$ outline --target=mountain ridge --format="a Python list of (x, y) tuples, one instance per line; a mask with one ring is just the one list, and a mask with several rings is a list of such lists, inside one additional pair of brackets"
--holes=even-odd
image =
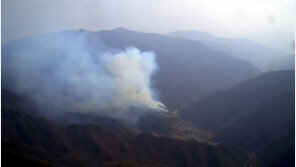
[(263, 166), (269, 166), (283, 163), (286, 158), (288, 166), (292, 165), (295, 161), (291, 159), (295, 153), (293, 149), (295, 145), (294, 141), (295, 107), (295, 86), (295, 71), (289, 70), (278, 71), (265, 73), (259, 76), (241, 83), (229, 89), (224, 90), (208, 96), (196, 101), (185, 107), (180, 113), (182, 118), (193, 123), (200, 128), (210, 130), (214, 137), (214, 141), (231, 144), (242, 147), (257, 153)]
[(254, 65), (262, 71), (276, 70), (287, 69), (291, 69), (290, 65), (285, 65), (283, 69), (283, 67), (280, 68), (276, 66), (279, 61), (279, 64), (289, 57), (289, 61), (293, 62), (293, 58), (292, 60), (287, 53), (273, 48), (267, 47), (255, 41), (245, 38), (224, 38), (215, 36), (206, 32), (197, 31), (193, 30), (194, 31), (179, 31), (163, 34), (170, 37), (178, 38), (182, 38), (195, 41), (199, 41), (213, 48), (218, 50), (223, 51), (239, 59), (247, 61)]
[[(98, 45), (102, 43), (106, 46), (121, 50), (131, 46), (135, 47), (143, 51), (153, 51), (156, 55), (156, 59), (159, 69), (152, 77), (152, 81), (153, 86), (158, 92), (160, 99), (171, 109), (175, 109), (191, 101), (209, 93), (231, 86), (241, 81), (257, 75), (261, 72), (247, 62), (236, 59), (231, 56), (219, 51), (212, 49), (201, 43), (197, 42), (179, 39), (174, 39), (157, 34), (135, 32), (124, 29), (114, 29), (116, 30), (91, 32), (83, 30), (69, 30), (31, 38), (26, 38), (10, 42), (2, 45), (3, 62), (9, 61), (9, 57), (13, 57), (14, 51), (24, 49), (28, 50), (34, 54), (36, 48), (47, 48), (47, 38), (54, 38), (60, 36), (64, 38), (70, 37), (76, 39), (83, 37), (87, 43), (87, 52), (91, 54), (96, 54)], [(9, 63), (4, 63), (2, 69), (4, 73)], [(4, 85), (11, 85), (11, 83), (4, 83)], [(10, 77), (6, 73), (4, 77)], [(34, 44), (38, 39), (39, 43)], [(192, 75), (193, 70), (196, 74)], [(7, 81), (7, 79), (2, 80)]]
[(179, 140), (168, 137), (159, 137), (141, 133), (132, 135), (128, 133), (120, 134), (96, 124), (63, 124), (40, 117), (33, 116), (21, 110), (17, 109), (3, 101), (1, 114), (2, 120), (2, 165), (11, 166), (70, 166), (74, 167), (83, 166), (117, 166), (121, 165), (130, 166), (194, 166), (199, 165), (204, 167), (213, 166), (222, 167), (250, 165), (256, 162), (256, 156), (252, 153), (236, 147), (220, 145), (214, 146), (192, 140)]

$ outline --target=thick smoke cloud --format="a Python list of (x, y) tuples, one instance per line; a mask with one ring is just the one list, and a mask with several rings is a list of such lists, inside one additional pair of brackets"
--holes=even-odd
[(145, 52), (141, 53), (138, 49), (134, 48), (128, 48), (127, 50), (114, 55), (114, 56), (110, 55), (104, 56), (104, 64), (106, 64), (107, 71), (111, 73), (113, 77), (115, 85), (117, 91), (118, 90), (121, 96), (118, 100), (122, 99), (126, 102), (118, 106), (123, 106), (132, 102), (133, 103), (138, 104), (149, 107), (150, 109), (159, 110), (166, 110), (166, 107), (161, 103), (152, 99), (152, 92), (150, 87), (150, 83), (151, 75), (155, 72), (156, 68), (155, 55), (150, 52)]
[(122, 116), (131, 108), (135, 108), (148, 109), (160, 111), (167, 111), (166, 107), (160, 102), (156, 100), (156, 96), (151, 87), (151, 76), (157, 71), (157, 66), (154, 53), (150, 52), (142, 52), (135, 48), (131, 47), (123, 51), (107, 47), (98, 41), (94, 42), (90, 42), (84, 35), (62, 33), (60, 34), (53, 34), (9, 43), (3, 46), (2, 54), (3, 58), (3, 83), (4, 87), (22, 96), (28, 96), (37, 101), (40, 107), (45, 108), (48, 112), (55, 111), (68, 111), (89, 112), (103, 114), (111, 116)]

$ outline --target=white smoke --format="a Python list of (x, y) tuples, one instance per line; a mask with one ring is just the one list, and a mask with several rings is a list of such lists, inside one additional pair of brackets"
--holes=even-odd
[(37, 101), (41, 107), (47, 106), (51, 110), (66, 110), (82, 112), (94, 112), (114, 116), (122, 115), (132, 107), (143, 108), (160, 111), (167, 111), (165, 105), (156, 100), (156, 96), (151, 86), (151, 76), (157, 71), (157, 66), (154, 53), (150, 52), (142, 52), (135, 48), (131, 47), (123, 51), (109, 48), (98, 42), (92, 43), (86, 40), (84, 36), (68, 35), (50, 35), (44, 37), (12, 43), (4, 45), (2, 53), (4, 63), (3, 78), (4, 87), (18, 94), (28, 96)]
[(155, 110), (159, 110), (166, 111), (166, 107), (160, 102), (153, 100), (152, 96), (152, 92), (150, 86), (151, 75), (156, 71), (157, 65), (155, 59), (155, 55), (151, 52), (145, 52), (141, 53), (138, 49), (134, 48), (128, 48), (127, 50), (119, 53), (112, 56), (109, 55), (104, 57), (105, 62), (107, 69), (112, 75), (114, 77), (114, 81), (116, 88), (119, 92), (121, 96), (122, 100), (127, 101), (123, 104), (129, 104), (133, 103), (141, 105), (146, 106), (151, 109)]

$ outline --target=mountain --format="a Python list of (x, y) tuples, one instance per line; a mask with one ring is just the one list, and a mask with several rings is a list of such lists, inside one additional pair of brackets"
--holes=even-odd
[[(1, 124), (2, 128), (1, 139), (2, 166), (28, 166), (32, 167), (36, 166), (40, 167), (63, 166), (79, 167), (84, 166), (88, 167), (97, 166), (181, 166), (221, 167), (252, 166), (256, 161), (256, 156), (249, 152), (239, 148), (225, 145), (212, 145), (191, 140), (179, 140), (167, 137), (158, 137), (147, 134), (122, 130), (130, 128), (123, 123), (119, 129), (115, 120), (111, 121), (114, 123), (107, 126), (103, 123), (99, 122), (94, 123), (86, 122), (82, 124), (78, 123), (58, 122), (41, 117), (37, 117), (29, 114), (21, 108), (15, 107), (15, 104), (21, 107), (24, 99), (6, 90), (1, 91), (6, 95), (10, 95), (9, 102), (4, 96), (2, 100)], [(115, 128), (110, 128), (113, 124)]]
[(257, 153), (263, 166), (291, 166), (295, 163), (293, 158), (295, 153), (294, 148), (295, 112), (295, 82), (294, 71), (276, 71), (263, 74), (257, 77), (241, 83), (231, 88), (214, 94), (196, 101), (185, 107), (180, 113), (182, 118), (193, 123), (200, 128), (210, 130), (213, 134), (217, 142), (232, 144), (248, 149)]
[(211, 133), (208, 132), (198, 128), (194, 126), (189, 122), (187, 122), (181, 119), (176, 115), (171, 114), (173, 113), (165, 114), (158, 114), (154, 113), (154, 114), (150, 113), (145, 115), (141, 117), (140, 118), (137, 123), (137, 127), (141, 132), (157, 136), (165, 136), (183, 140), (194, 140), (203, 143), (205, 143), (213, 145), (217, 145), (217, 143), (213, 142)]
[[(294, 58), (285, 53), (279, 50), (271, 48), (266, 47), (254, 41), (244, 38), (232, 39), (217, 37), (205, 32), (195, 31), (176, 31), (178, 32), (173, 32), (165, 34), (167, 36), (177, 38), (182, 38), (195, 41), (199, 41), (214, 49), (220, 50), (225, 52), (239, 59), (244, 60), (249, 62), (262, 71), (276, 70), (289, 69), (294, 69)], [(285, 65), (282, 63), (283, 59), (287, 59), (286, 61), (290, 62), (289, 64)]]
[[(3, 64), (2, 70), (5, 78), (10, 76), (5, 73), (5, 69), (9, 67), (9, 57), (13, 57), (15, 53), (20, 52), (25, 53), (30, 52), (42, 55), (44, 49), (49, 47), (48, 43), (48, 39), (52, 39), (56, 36), (61, 36), (64, 38), (70, 37), (78, 40), (83, 37), (87, 41), (87, 45), (86, 49), (88, 53), (95, 55), (103, 47), (100, 47), (102, 44), (114, 50), (123, 49), (127, 47), (133, 46), (143, 51), (153, 51), (156, 55), (156, 60), (160, 69), (154, 74), (152, 83), (158, 94), (161, 101), (167, 105), (169, 109), (176, 109), (192, 101), (210, 93), (232, 86), (242, 81), (260, 74), (260, 71), (246, 61), (239, 60), (223, 52), (211, 48), (197, 41), (190, 41), (183, 39), (174, 39), (162, 35), (130, 31), (125, 29), (120, 28), (115, 30), (93, 32), (82, 30), (64, 31), (36, 37), (22, 39), (10, 42), (2, 45), (2, 50)], [(7, 83), (8, 79), (3, 78), (3, 84), (11, 86), (14, 83)]]
[(235, 59), (226, 54), (210, 48), (199, 42), (189, 41), (181, 39), (172, 39), (156, 34), (135, 32), (124, 29), (116, 29), (111, 31), (101, 31), (95, 32), (106, 45), (122, 49), (128, 46), (134, 46), (142, 50), (151, 50), (156, 53), (160, 71), (155, 74), (156, 87), (160, 92), (160, 97), (162, 97), (169, 106), (179, 106), (192, 100), (219, 89), (225, 88), (248, 78), (259, 74), (258, 70), (246, 62)]
[(279, 70), (290, 69), (294, 69), (295, 67), (295, 57), (294, 55), (290, 55), (285, 57), (284, 57), (279, 60), (278, 61), (273, 63), (272, 66), (273, 70)]

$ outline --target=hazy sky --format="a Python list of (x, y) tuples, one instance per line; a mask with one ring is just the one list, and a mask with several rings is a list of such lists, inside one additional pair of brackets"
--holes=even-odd
[(280, 48), (288, 52), (292, 50), (292, 43), (294, 39), (295, 25), (295, 0), (81, 0), (2, 0), (2, 40), (5, 42), (21, 37), (41, 34), (68, 29), (82, 29), (93, 30), (112, 29), (118, 27), (122, 27), (133, 30), (148, 32), (162, 33), (180, 30), (194, 30), (205, 31), (218, 36), (232, 38), (246, 37), (254, 40), (269, 46)]

